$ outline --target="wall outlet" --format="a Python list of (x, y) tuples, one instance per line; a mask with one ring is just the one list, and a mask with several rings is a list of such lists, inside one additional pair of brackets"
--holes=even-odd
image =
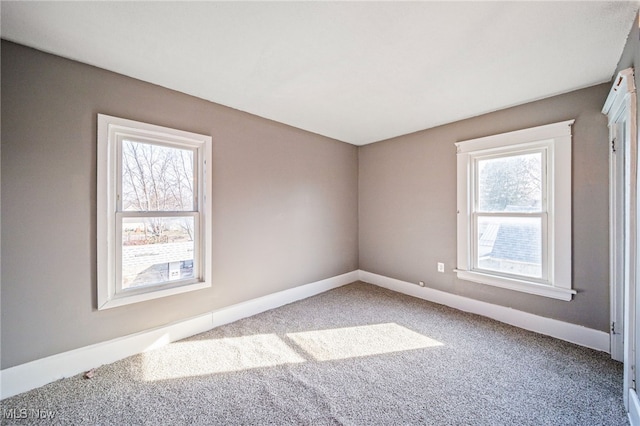
[(441, 273), (443, 273), (445, 272), (444, 267), (444, 263), (438, 262), (437, 265), (437, 271)]
[(419, 286), (424, 287), (425, 287), (425, 285), (424, 281), (419, 281)]

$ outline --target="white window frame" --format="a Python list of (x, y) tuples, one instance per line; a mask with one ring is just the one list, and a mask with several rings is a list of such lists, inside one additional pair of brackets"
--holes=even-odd
[[(572, 289), (571, 246), (571, 127), (575, 120), (570, 120), (557, 123), (455, 143), (457, 151), (457, 277), (464, 280), (567, 301), (571, 300), (576, 291)], [(542, 278), (538, 279), (500, 273), (478, 268), (475, 264), (477, 245), (475, 223), (478, 215), (486, 215), (477, 211), (477, 161), (481, 159), (514, 155), (528, 152), (541, 152), (543, 156), (543, 193), (542, 212), (532, 215), (542, 217)], [(509, 213), (508, 217), (521, 215)]]
[[(212, 227), (211, 208), (212, 203), (211, 188), (208, 167), (211, 163), (211, 137), (194, 133), (106, 115), (98, 113), (97, 152), (97, 283), (98, 309), (101, 310), (211, 287), (211, 269), (208, 260), (212, 252), (211, 231)], [(121, 251), (122, 220), (131, 217), (153, 217), (186, 216), (194, 218), (194, 279), (122, 290), (120, 261)], [(194, 153), (194, 208), (188, 211), (126, 212), (121, 208), (121, 146), (124, 139), (169, 147), (189, 150)]]

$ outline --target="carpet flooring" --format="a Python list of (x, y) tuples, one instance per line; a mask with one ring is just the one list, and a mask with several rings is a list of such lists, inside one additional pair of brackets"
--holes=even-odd
[(622, 365), (602, 353), (363, 283), (355, 283), (206, 332), (159, 349), (96, 368), (93, 377), (74, 376), (2, 401), (2, 424), (171, 425), (287, 425), (628, 425), (622, 401)]

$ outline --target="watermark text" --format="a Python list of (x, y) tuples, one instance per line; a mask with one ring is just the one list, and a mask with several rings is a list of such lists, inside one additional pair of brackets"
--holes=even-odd
[(49, 419), (54, 419), (57, 413), (55, 410), (26, 408), (13, 408), (9, 409), (2, 409), (2, 419), (40, 419), (44, 420)]

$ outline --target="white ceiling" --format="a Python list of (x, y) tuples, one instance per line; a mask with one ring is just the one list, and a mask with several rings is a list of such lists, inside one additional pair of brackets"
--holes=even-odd
[(356, 145), (367, 144), (611, 80), (640, 2), (216, 2), (1, 2), (1, 34), (2, 38), (150, 82)]

